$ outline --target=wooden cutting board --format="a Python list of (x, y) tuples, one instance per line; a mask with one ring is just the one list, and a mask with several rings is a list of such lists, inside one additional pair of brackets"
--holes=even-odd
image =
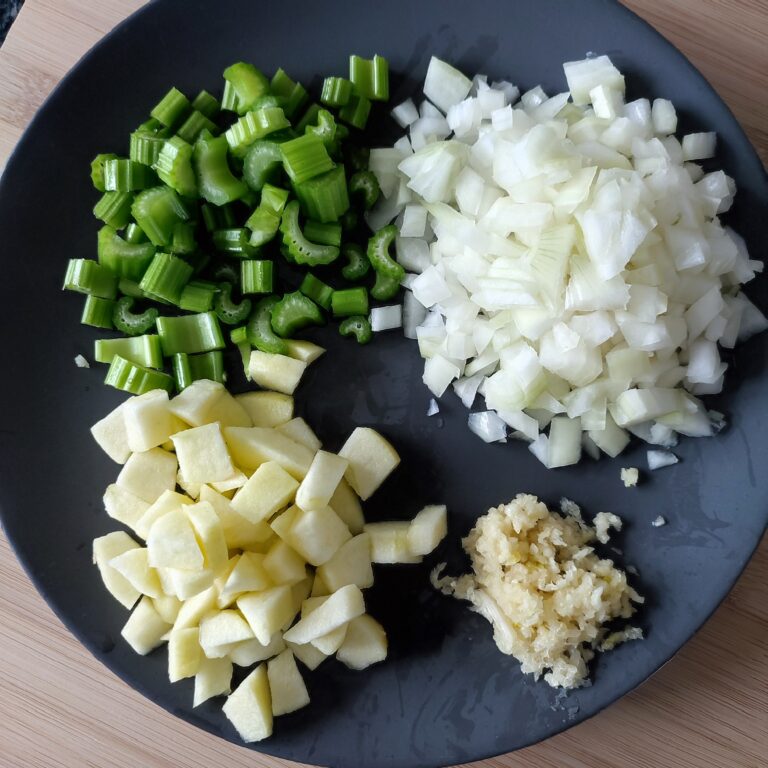
[[(293, 764), (250, 752), (205, 734), (143, 699), (92, 658), (62, 626), (35, 591), (0, 534), (0, 768), (279, 768)], [(496, 759), (474, 764), (474, 768), (760, 768), (768, 766), (768, 614), (765, 586), (768, 581), (768, 542), (766, 538), (737, 586), (701, 632), (669, 664), (642, 687), (591, 720), (534, 747)], [(697, 65), (735, 112), (763, 159), (768, 162), (768, 1), (760, 0), (632, 0), (627, 4), (657, 27)], [(0, 168), (44, 97), (86, 50), (122, 19), (142, 4), (141, 0), (28, 0), (0, 52)]]

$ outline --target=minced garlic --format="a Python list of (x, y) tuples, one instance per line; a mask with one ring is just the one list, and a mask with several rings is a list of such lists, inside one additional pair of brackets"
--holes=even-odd
[[(621, 640), (641, 637), (639, 630), (609, 635), (603, 625), (618, 618), (629, 619), (643, 600), (627, 583), (626, 574), (615, 567), (612, 561), (598, 558), (590, 544), (596, 537), (595, 530), (573, 515), (563, 516), (550, 510), (534, 496), (521, 494), (508, 504), (492, 509), (480, 519), (462, 543), (472, 562), (473, 573), (456, 578), (439, 577), (444, 564), (432, 573), (433, 584), (445, 593), (467, 601), (494, 626), (494, 641), (503, 653), (514, 655), (521, 663), (523, 672), (541, 676), (553, 687), (574, 688), (585, 683), (588, 676), (587, 663), (604, 641), (611, 647)], [(615, 516), (606, 514), (601, 521), (617, 528)]]

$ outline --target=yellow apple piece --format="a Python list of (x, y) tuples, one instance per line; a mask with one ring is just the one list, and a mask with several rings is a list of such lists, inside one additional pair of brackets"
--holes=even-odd
[(163, 620), (170, 625), (173, 625), (177, 619), (182, 603), (179, 599), (172, 595), (164, 595), (153, 599), (154, 608)]
[(204, 566), (204, 556), (197, 541), (193, 527), (187, 515), (180, 508), (169, 512), (162, 516), (152, 525), (147, 538), (147, 548), (149, 552), (149, 562), (152, 567), (165, 567), (193, 571), (201, 571)]
[(246, 549), (265, 541), (272, 535), (272, 531), (268, 524), (264, 522), (254, 523), (237, 513), (233, 508), (230, 500), (207, 485), (203, 485), (200, 490), (200, 500), (211, 504), (222, 523), (226, 544), (229, 549)]
[(276, 633), (268, 644), (264, 645), (255, 638), (239, 643), (229, 650), (229, 657), (234, 664), (245, 667), (249, 667), (258, 662), (266, 660), (276, 655), (284, 650), (286, 646), (280, 633)]
[(233, 475), (227, 480), (216, 482), (210, 484), (213, 489), (222, 494), (223, 494), (236, 490), (244, 485), (248, 479), (248, 475), (247, 475), (236, 467)]
[(183, 602), (174, 623), (174, 631), (187, 628), (198, 627), (200, 622), (204, 616), (216, 609), (217, 593), (216, 588), (212, 586), (204, 591)]
[[(347, 623), (313, 640), (310, 644), (327, 656), (334, 654), (341, 645), (345, 637), (346, 633)], [(327, 601), (328, 597), (322, 597), (309, 598), (304, 601), (301, 611), (301, 617), (304, 618), (309, 615)]]
[(362, 533), (345, 542), (337, 551), (332, 558), (317, 569), (317, 575), (331, 593), (349, 584), (354, 584), (361, 589), (367, 588), (373, 585), (374, 581), (371, 559), (371, 543), (370, 534)]
[(294, 401), (292, 396), (277, 392), (263, 391), (249, 392), (235, 396), (236, 401), (246, 410), (254, 427), (275, 427), (291, 420), (294, 412)]
[(162, 494), (166, 490), (174, 490), (176, 482), (177, 462), (175, 455), (159, 448), (154, 448), (144, 452), (132, 454), (123, 467), (115, 483), (150, 504), (154, 503)]
[(160, 598), (163, 594), (157, 571), (149, 566), (147, 548), (132, 548), (113, 558), (109, 561), (109, 565), (120, 574), (136, 589), (142, 594), (154, 598)]
[(289, 356), (300, 361), (310, 364), (319, 358), (326, 350), (318, 345), (305, 340), (290, 340), (286, 339), (285, 342), (288, 348)]
[(362, 500), (368, 499), (399, 464), (400, 458), (393, 446), (375, 430), (365, 427), (358, 427), (352, 433), (339, 452), (339, 456), (345, 458), (349, 463), (345, 476), (350, 485)]
[(163, 643), (163, 639), (171, 625), (162, 618), (155, 608), (151, 599), (147, 597), (143, 597), (134, 610), (121, 631), (123, 637), (137, 654), (146, 655)]
[(333, 495), (349, 464), (346, 459), (329, 452), (318, 450), (314, 457), (307, 474), (296, 491), (296, 503), (302, 510), (312, 510), (327, 507)]
[(254, 523), (265, 520), (287, 505), (293, 498), (300, 484), (275, 461), (267, 461), (259, 466), (247, 481), (244, 486), (237, 491), (231, 502), (233, 510)]
[(110, 484), (104, 494), (103, 501), (107, 514), (117, 521), (135, 530), (139, 521), (149, 508), (150, 504), (135, 495), (125, 488), (116, 484)]
[(186, 494), (194, 500), (198, 500), (202, 484), (187, 480), (179, 469), (177, 472), (176, 483)]
[(423, 508), (410, 523), (408, 534), (408, 545), (412, 555), (429, 555), (447, 535), (447, 509), (445, 505), (431, 505)]
[(310, 643), (303, 644), (299, 644), (287, 642), (286, 644), (292, 651), (295, 657), (305, 665), (309, 670), (314, 670), (329, 657), (323, 653)]
[(115, 599), (128, 609), (132, 608), (140, 596), (140, 592), (122, 575), (109, 564), (111, 560), (130, 550), (140, 548), (138, 544), (126, 533), (119, 531), (98, 538), (93, 541), (93, 561), (97, 566), (105, 586)]
[(200, 484), (224, 481), (233, 477), (236, 473), (223, 437), (219, 423), (213, 423), (192, 428), (171, 436), (179, 465), (179, 469), (186, 481)]
[(199, 631), (197, 627), (181, 629), (172, 629), (168, 641), (168, 671), (170, 683), (196, 675), (203, 657), (199, 641)]
[(193, 706), (196, 707), (209, 699), (217, 696), (230, 694), (231, 689), (231, 681), (233, 669), (232, 662), (227, 658), (217, 658), (213, 659), (202, 658), (198, 670), (195, 676)]
[(247, 592), (261, 592), (274, 585), (264, 565), (265, 556), (259, 553), (243, 552), (221, 588), (218, 600), (219, 607), (223, 608), (231, 604), (241, 595)]
[(207, 380), (199, 380), (194, 382), (171, 400), (169, 405), (170, 411), (191, 426), (196, 427), (215, 422), (219, 422), (222, 426), (251, 426), (252, 422), (244, 408), (226, 389), (223, 384)]
[(263, 566), (269, 579), (276, 585), (286, 584), (291, 585), (299, 583), (306, 578), (306, 562), (300, 555), (281, 539), (277, 539), (270, 548), (263, 559)]
[(316, 597), (327, 596), (331, 594), (331, 590), (326, 585), (320, 573), (318, 568), (315, 573), (309, 597)]
[(281, 585), (261, 592), (247, 593), (239, 597), (236, 602), (237, 606), (245, 617), (255, 636), (264, 645), (268, 645), (275, 633), (294, 617), (295, 612), (291, 589), (288, 585)]
[(291, 526), (287, 535), (288, 543), (308, 562), (313, 565), (318, 566), (330, 560), (343, 543), (351, 538), (349, 529), (330, 507), (306, 511), (302, 509)]
[(382, 626), (368, 614), (364, 614), (350, 621), (347, 627), (347, 632), (344, 641), (336, 654), (337, 659), (353, 670), (362, 670), (373, 664), (384, 660), (387, 656), (388, 644), (386, 633)]
[(159, 568), (158, 572), (164, 585), (164, 592), (168, 587), (168, 582), (170, 582), (169, 592), (182, 600), (187, 600), (205, 591), (213, 585), (215, 577), (214, 571), (207, 569), (196, 571), (185, 570), (174, 568)]
[[(294, 605), (294, 615), (300, 614), (301, 608), (305, 600), (310, 597), (314, 581), (314, 577), (309, 574), (306, 578), (291, 585), (292, 597)], [(284, 630), (290, 626), (291, 622), (284, 626)]]
[(252, 380), (262, 388), (277, 391), (291, 396), (297, 387), (307, 366), (305, 362), (283, 355), (267, 353), (257, 350), (253, 350), (249, 360), (248, 371)]
[(365, 607), (362, 593), (359, 588), (354, 585), (348, 585), (338, 590), (324, 600), (322, 604), (308, 615), (300, 620), (284, 634), (284, 640), (303, 645), (329, 633), (365, 612)]
[(228, 564), (228, 549), (221, 520), (209, 502), (201, 501), (196, 504), (186, 506), (182, 509), (191, 523), (200, 548), (204, 556), (204, 568), (209, 569), (217, 576)]
[(271, 697), (272, 715), (277, 716), (293, 712), (309, 704), (310, 700), (305, 684), (296, 664), (294, 656), (290, 649), (286, 649), (267, 663), (267, 670)]
[(123, 408), (130, 400), (130, 398), (118, 406), (106, 416), (91, 427), (91, 433), (97, 443), (112, 460), (119, 464), (124, 464), (131, 455), (131, 449), (128, 444), (128, 437), (123, 415)]
[(164, 390), (159, 389), (150, 391), (126, 401), (122, 410), (127, 434), (128, 446), (132, 452), (142, 452), (161, 445), (168, 440), (173, 431), (174, 423), (169, 407), (168, 393)]
[(266, 664), (261, 664), (249, 674), (228, 698), (223, 706), (223, 712), (230, 721), (244, 742), (249, 743), (262, 740), (272, 735), (273, 721), (270, 692)]
[(171, 511), (179, 510), (182, 506), (191, 505), (194, 501), (187, 496), (171, 490), (166, 490), (160, 495), (156, 501), (149, 506), (145, 513), (138, 521), (135, 529), (137, 534), (146, 540), (150, 529), (159, 518)]
[(359, 498), (344, 478), (342, 478), (337, 487), (330, 501), (329, 505), (346, 524), (353, 535), (361, 533), (365, 524), (363, 513)]
[(298, 507), (294, 505), (275, 517), (269, 524), (272, 531), (281, 539), (287, 543), (290, 541), (290, 532), (293, 525), (302, 512)]
[(275, 426), (275, 429), (295, 441), (305, 446), (314, 452), (321, 448), (321, 442), (312, 429), (303, 418), (297, 417), (283, 424)]
[(223, 610), (204, 617), (201, 622), (199, 628), (200, 633), (199, 642), (203, 651), (208, 658), (220, 658), (226, 656), (230, 650), (229, 646), (253, 638), (253, 633), (249, 625), (238, 611), (232, 610)]
[(263, 463), (273, 461), (277, 463), (297, 480), (302, 480), (308, 471), (315, 453), (305, 446), (291, 439), (275, 429), (255, 427), (251, 428), (227, 427), (222, 430), (232, 458), (236, 465), (244, 469), (256, 469)]
[(389, 521), (385, 522), (367, 523), (363, 530), (370, 535), (371, 543), (371, 558), (373, 563), (382, 564), (403, 564), (418, 563), (422, 561), (422, 557), (412, 553), (410, 548), (409, 541), (410, 522), (404, 521)]

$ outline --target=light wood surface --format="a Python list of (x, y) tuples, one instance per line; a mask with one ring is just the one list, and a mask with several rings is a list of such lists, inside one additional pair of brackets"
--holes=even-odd
[[(135, 693), (96, 661), (70, 636), (37, 594), (13, 556), (4, 538), (0, 535), (0, 768), (239, 768), (281, 768), (292, 764), (241, 749), (208, 735), (175, 718)], [(525, 751), (474, 764), (475, 768), (764, 768), (768, 763), (768, 614), (765, 587), (768, 577), (768, 540), (764, 540), (741, 581), (703, 630), (659, 673), (638, 690), (588, 722)], [(633, 0), (628, 4), (682, 49), (712, 83), (736, 114), (766, 163), (768, 156), (768, 2), (761, 0)], [(143, 3), (139, 0), (28, 0), (0, 53), (0, 168), (44, 97), (79, 57), (115, 24)]]

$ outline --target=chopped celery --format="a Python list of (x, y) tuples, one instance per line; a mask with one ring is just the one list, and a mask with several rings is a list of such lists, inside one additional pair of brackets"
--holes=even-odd
[(389, 248), (394, 242), (399, 232), (395, 225), (388, 225), (377, 231), (369, 240), (367, 250), (367, 257), (376, 272), (399, 283), (403, 278), (405, 274), (404, 268), (389, 256)]
[(299, 291), (327, 311), (331, 309), (331, 305), (333, 290), (330, 286), (320, 280), (310, 273), (307, 273), (304, 278), (299, 288)]
[(192, 108), (211, 120), (216, 117), (221, 107), (219, 101), (211, 94), (205, 90), (201, 90), (192, 102)]
[(255, 294), (272, 293), (274, 282), (273, 269), (273, 262), (266, 260), (243, 260), (241, 263), (241, 292), (244, 294)]
[(97, 253), (99, 263), (108, 268), (111, 272), (119, 277), (125, 277), (136, 281), (140, 280), (153, 258), (155, 251), (154, 245), (148, 242), (136, 244), (127, 243), (113, 228), (105, 225), (99, 230), (98, 237)]
[(332, 107), (341, 107), (347, 104), (352, 94), (352, 84), (349, 80), (339, 77), (326, 77), (323, 82), (322, 90), (320, 99), (322, 103)]
[(324, 223), (336, 221), (349, 209), (349, 201), (346, 177), (343, 166), (339, 165), (330, 171), (304, 182), (293, 185), (294, 191), (301, 204), (303, 212), (310, 218)]
[(250, 147), (245, 157), (243, 168), (243, 179), (253, 191), (261, 191), (265, 183), (276, 180), (282, 165), (282, 156), (279, 145), (273, 141), (257, 140)]
[(319, 111), (316, 125), (307, 126), (305, 130), (305, 134), (315, 136), (321, 140), (329, 152), (335, 151), (336, 147), (336, 143), (337, 125), (331, 113), (324, 109)]
[(152, 169), (145, 165), (127, 158), (115, 158), (104, 161), (102, 166), (105, 191), (129, 192), (147, 188), (157, 183), (157, 178)]
[(358, 194), (362, 199), (365, 210), (370, 210), (377, 201), (380, 195), (380, 188), (376, 176), (370, 171), (358, 171), (349, 179), (349, 194), (353, 196)]
[(369, 307), (368, 296), (368, 291), (365, 286), (333, 291), (331, 304), (334, 317), (343, 317), (359, 315), (367, 315)]
[(110, 364), (116, 355), (128, 361), (140, 366), (159, 369), (163, 368), (163, 359), (159, 336), (155, 334), (144, 335), (122, 338), (100, 339), (96, 340), (94, 346), (94, 358), (96, 362)]
[(139, 129), (130, 134), (130, 143), (129, 156), (131, 160), (142, 164), (146, 166), (152, 166), (157, 160), (167, 137), (152, 131), (144, 130)]
[(247, 298), (242, 299), (239, 304), (232, 301), (232, 285), (229, 283), (223, 283), (219, 286), (219, 290), (214, 299), (213, 309), (220, 321), (228, 325), (237, 325), (245, 321), (251, 313), (251, 300)]
[(116, 301), (87, 294), (81, 318), (81, 324), (103, 329), (113, 329), (112, 317)]
[(131, 208), (131, 212), (135, 220), (149, 238), (156, 246), (161, 247), (169, 245), (172, 241), (175, 225), (179, 222), (189, 220), (189, 214), (186, 208), (174, 190), (165, 186), (160, 186), (145, 190), (136, 195)]
[(205, 281), (190, 281), (183, 289), (179, 301), (179, 306), (182, 310), (196, 313), (208, 311), (212, 309), (214, 299), (217, 289), (216, 285)]
[(236, 156), (244, 157), (248, 149), (255, 141), (284, 128), (291, 127), (283, 111), (280, 107), (268, 107), (246, 113), (223, 134), (228, 144), (230, 151)]
[(252, 108), (257, 99), (269, 92), (270, 84), (266, 76), (250, 63), (238, 62), (225, 69), (223, 75), (225, 79), (231, 86), (237, 96), (236, 111), (243, 114)]
[(350, 79), (356, 93), (371, 100), (378, 101), (386, 101), (389, 97), (389, 67), (387, 59), (376, 54), (371, 61), (352, 54), (349, 61)]
[(306, 220), (303, 230), (305, 237), (312, 242), (324, 245), (330, 245), (340, 247), (341, 243), (342, 231), (341, 225), (337, 223), (323, 223), (311, 220)]
[(288, 355), (289, 349), (285, 341), (275, 334), (271, 324), (272, 310), (279, 300), (276, 296), (270, 296), (258, 301), (246, 325), (247, 339), (250, 344), (260, 351), (275, 354)]
[(356, 281), (361, 279), (370, 271), (370, 264), (363, 248), (356, 244), (352, 243), (347, 243), (342, 248), (342, 255), (346, 258), (348, 263), (342, 269), (342, 274), (345, 279), (352, 281)]
[(283, 296), (273, 307), (271, 313), (271, 325), (276, 334), (284, 338), (290, 338), (299, 330), (310, 325), (324, 325), (323, 315), (318, 306), (308, 297), (302, 293), (297, 291)]
[(308, 107), (302, 117), (298, 122), (295, 127), (298, 133), (303, 133), (308, 125), (314, 125), (321, 107), (315, 103), (311, 103)]
[(169, 392), (173, 391), (173, 380), (171, 376), (156, 370), (137, 365), (117, 355), (112, 360), (105, 379), (105, 384), (135, 395), (140, 395), (156, 389), (164, 389)]
[(342, 336), (348, 336), (353, 335), (359, 344), (366, 344), (370, 342), (373, 336), (370, 322), (366, 316), (359, 315), (349, 317), (342, 321), (339, 327), (339, 331)]
[(307, 134), (280, 145), (284, 169), (294, 183), (299, 184), (326, 172), (333, 168), (334, 164), (328, 154), (325, 146), (320, 138), (314, 135)]
[(170, 246), (170, 252), (177, 254), (191, 255), (195, 252), (197, 244), (195, 238), (195, 226), (194, 222), (180, 222), (175, 225)]
[(124, 235), (124, 240), (129, 243), (134, 244), (145, 243), (148, 239), (141, 228), (134, 222), (132, 222), (126, 227)]
[(164, 355), (168, 356), (181, 352), (192, 354), (224, 348), (225, 344), (216, 314), (212, 311), (204, 313), (174, 317), (161, 316), (157, 318), (156, 324)]
[(354, 127), (362, 130), (366, 127), (367, 121), (370, 113), (371, 103), (369, 99), (364, 96), (353, 95), (348, 104), (343, 107), (339, 110), (339, 116), (341, 119)]
[(118, 300), (115, 306), (113, 316), (113, 324), (116, 330), (131, 336), (137, 336), (145, 333), (154, 326), (158, 316), (158, 311), (155, 307), (150, 307), (140, 314), (133, 313), (131, 310), (135, 301), (134, 297), (125, 296)]
[(172, 128), (182, 120), (190, 109), (190, 103), (187, 97), (180, 91), (174, 87), (170, 89), (159, 103), (150, 112), (151, 116), (168, 128)]
[(221, 350), (215, 350), (204, 353), (191, 355), (184, 353), (178, 353), (172, 356), (172, 368), (177, 390), (181, 391), (195, 381), (204, 379), (223, 383), (225, 378), (223, 354)]
[(127, 225), (130, 220), (132, 205), (134, 198), (133, 194), (129, 192), (117, 192), (109, 191), (104, 193), (93, 209), (94, 216), (115, 229), (121, 229)]
[(192, 146), (179, 136), (174, 136), (165, 142), (153, 167), (162, 181), (183, 196), (196, 196), (197, 186), (192, 165)]
[(117, 291), (117, 276), (111, 270), (95, 261), (83, 259), (71, 259), (68, 263), (63, 288), (81, 293), (87, 294), (106, 299), (115, 299)]
[(330, 263), (338, 257), (339, 249), (334, 246), (320, 245), (312, 243), (304, 236), (299, 224), (299, 205), (298, 201), (293, 201), (286, 206), (281, 219), (280, 226), (283, 242), (288, 258), (299, 264), (317, 265)]
[(215, 205), (220, 206), (238, 199), (248, 191), (247, 185), (235, 177), (229, 167), (227, 159), (228, 144), (226, 138), (222, 137), (205, 139), (200, 137), (194, 145), (193, 156), (193, 164), (200, 194), (204, 198)]
[(104, 192), (106, 191), (104, 175), (104, 163), (109, 160), (117, 159), (118, 156), (112, 153), (103, 153), (96, 156), (91, 163), (91, 179), (94, 187), (97, 191)]
[(212, 241), (215, 249), (221, 252), (242, 256), (252, 255), (255, 249), (249, 243), (250, 232), (245, 228), (230, 228), (217, 230), (212, 233)]
[(189, 282), (193, 272), (192, 266), (182, 259), (168, 253), (156, 252), (152, 260), (139, 283), (140, 287), (148, 297), (156, 298), (172, 304), (178, 304), (183, 287)]
[(270, 85), (272, 93), (279, 97), (287, 117), (292, 120), (299, 111), (303, 108), (306, 103), (308, 96), (306, 89), (299, 83), (292, 80), (282, 68), (277, 71), (273, 77)]

